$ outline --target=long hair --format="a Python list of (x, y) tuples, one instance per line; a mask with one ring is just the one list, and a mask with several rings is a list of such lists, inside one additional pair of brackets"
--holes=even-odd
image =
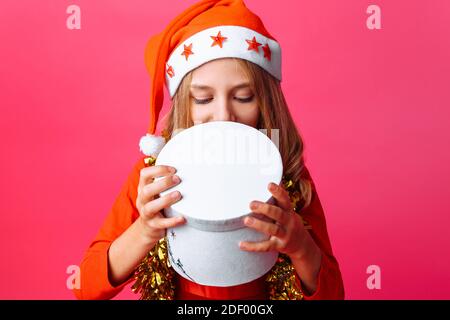
[[(283, 174), (285, 178), (292, 180), (295, 186), (298, 186), (302, 197), (303, 209), (311, 203), (312, 193), (311, 181), (303, 176), (304, 170), (304, 155), (303, 157), (304, 145), (302, 139), (293, 120), (281, 87), (280, 81), (274, 77), (262, 68), (255, 64), (246, 60), (237, 58), (227, 58), (234, 60), (244, 71), (247, 76), (254, 93), (256, 97), (260, 112), (257, 129), (267, 129), (268, 136), (271, 137), (271, 129), (279, 129), (279, 149), (282, 159), (284, 171)], [(165, 127), (164, 131), (166, 136), (171, 137), (175, 130), (188, 128), (194, 125), (191, 118), (190, 109), (191, 101), (190, 92), (190, 88), (192, 77), (192, 71), (184, 77), (172, 99), (172, 105), (168, 114), (164, 117)]]

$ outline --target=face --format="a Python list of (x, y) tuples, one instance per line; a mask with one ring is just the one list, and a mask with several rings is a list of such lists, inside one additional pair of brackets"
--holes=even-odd
[(259, 118), (259, 108), (256, 101), (256, 97), (250, 85), (250, 83), (241, 66), (235, 61), (231, 59), (219, 59), (208, 62), (193, 71), (190, 89), (190, 97), (191, 115), (194, 125), (211, 121), (232, 121), (242, 123), (256, 128)]

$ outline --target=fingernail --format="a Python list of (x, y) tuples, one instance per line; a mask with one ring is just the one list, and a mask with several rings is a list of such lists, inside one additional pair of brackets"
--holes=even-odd
[(169, 171), (173, 173), (177, 172), (175, 171), (177, 170), (173, 167), (169, 167)]
[(245, 220), (245, 224), (249, 225), (253, 224), (254, 220), (253, 218), (249, 217), (248, 216)]
[(270, 183), (269, 186), (269, 190), (274, 191), (276, 190), (276, 185), (272, 183)]
[(176, 191), (172, 193), (171, 196), (173, 199), (177, 199), (180, 195), (181, 194), (177, 191)]
[(178, 176), (174, 175), (172, 179), (174, 181), (172, 182), (179, 183), (180, 182), (180, 178)]
[(257, 202), (252, 202), (250, 206), (252, 210), (253, 209), (257, 209), (259, 205)]

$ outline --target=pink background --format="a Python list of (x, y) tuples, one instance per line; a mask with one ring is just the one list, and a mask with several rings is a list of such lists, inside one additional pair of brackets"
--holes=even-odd
[[(247, 0), (247, 5), (259, 15), (283, 47), (283, 85), (288, 101), (306, 145), (306, 161), (317, 187), (325, 212), (335, 254), (341, 264), (347, 299), (450, 299), (450, 239), (449, 152), (450, 61), (450, 2), (446, 0), (420, 1), (347, 0), (295, 1), (279, 0), (275, 9), (272, 1)], [(84, 251), (96, 233), (139, 154), (137, 142), (148, 126), (149, 79), (143, 63), (144, 47), (149, 36), (160, 31), (174, 16), (195, 1), (165, 0), (163, 6), (147, 0), (121, 1), (58, 1), (2, 0), (0, 6), (0, 127), (2, 155), (0, 169), (0, 244), (0, 299), (73, 299), (73, 294), (66, 286), (66, 267), (80, 262)], [(366, 8), (371, 4), (380, 5), (382, 12), (382, 30), (369, 30), (366, 26)], [(66, 9), (71, 3), (81, 6), (81, 31), (66, 28)], [(381, 266), (381, 290), (368, 290), (366, 268), (372, 264)], [(136, 298), (126, 288), (117, 298)]]

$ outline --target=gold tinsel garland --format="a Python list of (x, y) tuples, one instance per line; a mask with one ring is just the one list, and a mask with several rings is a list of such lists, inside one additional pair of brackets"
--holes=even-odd
[[(152, 249), (141, 262), (135, 271), (134, 276), (135, 282), (132, 287), (133, 293), (140, 293), (140, 300), (173, 300), (174, 298), (176, 289), (174, 284), (175, 272), (171, 266), (167, 251), (167, 239), (164, 237), (158, 241)], [(295, 269), (287, 255), (280, 253), (276, 263), (266, 276), (265, 280), (269, 291), (270, 300), (303, 300), (303, 293), (298, 285), (297, 275)], [(297, 214), (301, 208), (301, 193), (290, 179), (283, 177), (282, 184), (289, 194), (293, 209)], [(155, 164), (156, 158), (152, 157), (144, 158), (145, 165), (150, 166)], [(302, 219), (306, 229), (312, 228)]]

